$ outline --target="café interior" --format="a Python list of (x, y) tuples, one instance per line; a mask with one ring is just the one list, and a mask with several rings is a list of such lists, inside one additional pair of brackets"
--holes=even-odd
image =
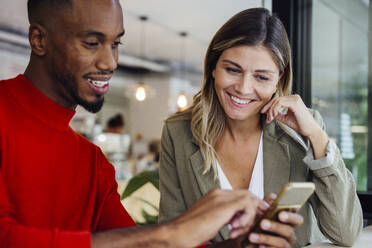
[[(353, 175), (363, 210), (364, 230), (354, 247), (368, 247), (372, 241), (372, 134), (372, 107), (372, 38), (372, 6), (369, 0), (202, 0), (195, 0), (120, 0), (123, 7), (125, 33), (119, 51), (118, 67), (110, 81), (110, 89), (106, 95), (102, 110), (94, 115), (79, 106), (69, 126), (77, 132), (99, 146), (116, 170), (116, 178), (123, 205), (138, 224), (156, 224), (160, 197), (158, 176), (160, 141), (164, 120), (173, 113), (184, 110), (192, 104), (193, 96), (199, 91), (202, 84), (204, 58), (209, 42), (220, 26), (236, 13), (247, 8), (264, 7), (276, 14), (282, 21), (287, 31), (292, 48), (294, 74), (292, 92), (300, 95), (307, 107), (318, 110), (323, 117), (329, 137), (337, 144), (347, 167)], [(24, 72), (30, 55), (28, 36), (27, 10), (25, 1), (17, 0), (7, 1), (1, 0), (0, 17), (0, 80), (13, 77)], [(336, 247), (325, 242), (312, 247)]]

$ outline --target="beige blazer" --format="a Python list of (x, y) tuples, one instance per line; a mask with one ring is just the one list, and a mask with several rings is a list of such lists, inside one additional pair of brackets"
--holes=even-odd
[[(324, 240), (324, 236), (338, 245), (351, 246), (358, 236), (362, 228), (362, 210), (356, 193), (355, 184), (352, 176), (345, 166), (337, 146), (331, 140), (328, 145), (326, 157), (318, 160), (314, 160), (311, 146), (307, 140), (290, 128), (281, 123), (275, 121), (264, 125), (263, 134), (264, 191), (265, 195), (271, 192), (278, 193), (287, 182), (294, 182), (313, 181), (316, 186), (316, 192), (299, 212), (304, 218), (304, 224), (296, 229), (297, 242), (296, 247), (301, 247), (314, 242)], [(203, 175), (204, 163), (198, 143), (191, 132), (189, 119), (184, 121), (167, 121), (164, 126), (161, 143), (160, 168), (160, 189), (161, 195), (159, 221), (161, 222), (173, 219), (182, 213), (211, 189), (220, 187), (219, 179), (215, 179), (212, 169)], [(214, 239), (214, 243), (228, 238), (228, 230), (225, 226)], [(324, 124), (318, 112), (310, 110), (318, 123), (324, 128)]]

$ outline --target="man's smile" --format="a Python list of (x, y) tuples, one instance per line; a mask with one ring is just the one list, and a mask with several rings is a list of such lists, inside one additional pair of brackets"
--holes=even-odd
[(111, 76), (107, 76), (103, 77), (86, 77), (86, 81), (91, 89), (98, 95), (102, 95), (106, 93), (108, 91), (109, 87), (109, 81), (111, 78)]

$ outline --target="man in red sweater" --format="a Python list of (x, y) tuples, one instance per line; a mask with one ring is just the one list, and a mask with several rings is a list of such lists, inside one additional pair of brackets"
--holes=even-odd
[[(24, 248), (29, 247), (48, 248), (75, 247), (192, 247), (213, 238), (220, 228), (230, 222), (232, 238), (248, 231), (257, 213), (266, 210), (266, 204), (246, 191), (230, 191), (214, 190), (205, 196), (183, 215), (171, 222), (150, 227), (138, 228), (122, 206), (117, 191), (113, 168), (106, 159), (100, 149), (76, 133), (69, 127), (69, 123), (75, 112), (76, 105), (80, 105), (92, 112), (98, 112), (103, 103), (103, 96), (108, 90), (108, 83), (117, 65), (119, 40), (124, 34), (122, 10), (118, 0), (28, 0), (28, 9), (30, 25), (29, 38), (32, 51), (29, 64), (24, 74), (8, 80), (0, 81), (0, 247)], [(283, 223), (273, 222), (265, 229), (280, 236), (261, 234), (250, 234), (250, 242), (272, 246), (284, 247), (294, 243), (293, 228), (303, 222), (300, 215), (289, 213), (283, 213)]]

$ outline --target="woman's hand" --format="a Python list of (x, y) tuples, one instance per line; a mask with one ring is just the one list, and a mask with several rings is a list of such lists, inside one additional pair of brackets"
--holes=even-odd
[(285, 124), (293, 129), (305, 137), (309, 139), (312, 145), (314, 152), (314, 158), (317, 159), (321, 158), (325, 156), (326, 149), (328, 142), (328, 138), (326, 134), (314, 119), (303, 102), (299, 95), (288, 95), (290, 96), (275, 97), (267, 104), (262, 108), (261, 113), (267, 115), (267, 122), (269, 123), (275, 119)]
[[(253, 231), (242, 235), (235, 239), (230, 239), (216, 244), (210, 247), (216, 248), (233, 247), (240, 247), (243, 240), (248, 239), (249, 243), (258, 245), (260, 247), (290, 247), (296, 244), (296, 238), (295, 234), (294, 229), (299, 226), (303, 223), (303, 217), (296, 213), (282, 211), (279, 214), (279, 221), (272, 221), (266, 219), (262, 220), (258, 223), (261, 230), (265, 231), (265, 233)], [(264, 201), (268, 204), (272, 204), (276, 197), (276, 194), (270, 194), (265, 197)], [(257, 215), (257, 217), (261, 218), (263, 213)], [(255, 227), (254, 230), (258, 230)]]
[[(299, 226), (303, 223), (303, 217), (296, 213), (281, 211), (278, 216), (280, 222), (273, 221), (265, 219), (260, 221), (259, 225), (261, 230), (263, 230), (267, 233), (252, 233), (248, 234), (248, 240), (252, 243), (269, 247), (290, 247), (296, 244), (296, 238), (295, 234), (294, 229)], [(276, 195), (272, 193), (265, 196), (264, 201), (270, 205), (275, 201)]]
[(299, 226), (303, 223), (303, 218), (300, 214), (283, 211), (279, 213), (279, 218), (280, 222), (273, 221), (265, 219), (260, 222), (260, 228), (267, 233), (251, 233), (248, 235), (248, 239), (251, 243), (260, 245), (264, 245), (266, 247), (292, 247), (296, 242), (296, 238), (295, 234), (294, 229)]
[[(299, 95), (288, 95), (290, 96), (275, 97), (267, 104), (262, 108), (261, 113), (267, 115), (267, 121), (268, 123), (275, 119), (285, 124), (298, 132), (303, 136), (308, 137), (315, 133), (319, 131), (320, 127), (316, 122), (307, 108)], [(287, 111), (283, 113), (286, 109)]]

